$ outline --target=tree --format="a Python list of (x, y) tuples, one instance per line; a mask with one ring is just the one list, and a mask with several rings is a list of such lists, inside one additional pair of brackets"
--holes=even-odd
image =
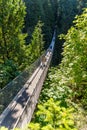
[(64, 36), (65, 41), (64, 45), (64, 49), (62, 62), (60, 66), (61, 73), (61, 77), (62, 75), (60, 82), (62, 86), (64, 84), (72, 88), (75, 93), (74, 97), (76, 101), (76, 99), (80, 99), (82, 102), (85, 108), (87, 109), (87, 78), (87, 52), (86, 54), (87, 46), (87, 9), (85, 9), (82, 15), (76, 17), (76, 20), (74, 21), (75, 25), (69, 29), (67, 35)]
[[(25, 10), (25, 5), (23, 1), (21, 0), (0, 0), (0, 17), (1, 15), (0, 20), (0, 62), (2, 63), (6, 61), (8, 59), (14, 60), (16, 62), (20, 65), (23, 61), (25, 45), (24, 46), (25, 42), (24, 40), (26, 36), (26, 35), (22, 33), (23, 26), (24, 22), (24, 18), (26, 13)], [(20, 54), (23, 57), (21, 58), (20, 59)]]
[(41, 53), (42, 54), (44, 47), (43, 49), (44, 45), (44, 41), (43, 38), (42, 29), (43, 23), (40, 21), (38, 21), (37, 25), (35, 27), (32, 37), (31, 44), (29, 45), (30, 49), (31, 56), (30, 57), (32, 62), (35, 58), (36, 60), (39, 56), (40, 58)]
[(22, 31), (24, 24), (24, 18), (26, 13), (25, 10), (26, 8), (24, 2), (21, 0), (0, 0), (0, 64), (0, 84), (1, 89), (3, 87), (16, 76), (18, 75), (19, 67), (20, 65), (22, 69), (23, 67), (22, 63), (24, 62), (25, 63), (26, 54), (25, 51), (26, 48), (25, 44), (25, 40), (26, 34), (23, 34)]

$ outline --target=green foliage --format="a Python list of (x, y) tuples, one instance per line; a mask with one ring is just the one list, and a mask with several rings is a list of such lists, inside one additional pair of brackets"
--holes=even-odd
[[(34, 116), (33, 122), (30, 123), (28, 127), (32, 130), (46, 130), (44, 129), (51, 130), (76, 130), (76, 126), (74, 122), (74, 118), (75, 108), (77, 106), (71, 105), (74, 104), (70, 102), (72, 99), (72, 91), (69, 87), (65, 86), (62, 86), (62, 87), (58, 85), (59, 80), (58, 79), (59, 75), (58, 68), (51, 68), (51, 69), (48, 74), (48, 76), (45, 83), (43, 87), (43, 89), (40, 96), (39, 103), (37, 107), (37, 110)], [(37, 128), (36, 126), (37, 124)]]
[(2, 127), (1, 126), (0, 130), (8, 130), (8, 128)]
[[(84, 106), (84, 108), (87, 108), (86, 98), (87, 84), (87, 55), (86, 51), (87, 45), (87, 14), (87, 9), (85, 9), (82, 15), (78, 16), (76, 16), (76, 20), (74, 21), (75, 25), (76, 26), (71, 27), (66, 36), (63, 36), (65, 40), (64, 46), (63, 57), (62, 63), (60, 64), (61, 76), (62, 74), (60, 81), (61, 85), (66, 85), (72, 88), (75, 93), (74, 97), (75, 99), (77, 98), (81, 100)], [(63, 83), (62, 81), (63, 79)]]
[(29, 44), (30, 53), (29, 51), (30, 54), (27, 55), (30, 55), (30, 61), (32, 62), (39, 57), (40, 57), (41, 53), (42, 54), (44, 47), (43, 49), (44, 45), (44, 41), (43, 38), (42, 29), (43, 23), (40, 21), (38, 21), (37, 25), (36, 25), (33, 33), (32, 36), (31, 44)]
[[(14, 0), (16, 1), (9, 0), (11, 1), (7, 0), (6, 1), (4, 0), (0, 0), (0, 17), (1, 15), (0, 22), (0, 60), (1, 62), (5, 62), (5, 60), (9, 59), (13, 59), (14, 61), (19, 63), (19, 65), (23, 62), (24, 58), (24, 46), (25, 42), (24, 40), (26, 36), (25, 34), (22, 34), (22, 31), (24, 22), (24, 18), (26, 13), (25, 11), (25, 7), (24, 2), (21, 1), (23, 0)], [(21, 58), (20, 59), (20, 54), (23, 57)]]
[[(4, 85), (5, 85), (10, 81), (16, 76), (18, 75), (18, 68), (21, 70), (25, 67), (23, 63), (25, 63), (26, 56), (25, 49), (26, 51), (25, 41), (26, 40), (24, 40), (27, 35), (22, 33), (22, 31), (24, 24), (24, 18), (26, 14), (25, 9), (26, 11), (26, 8), (24, 2), (21, 0), (14, 0), (16, 1), (8, 0), (0, 0), (0, 88), (4, 87)], [(20, 68), (19, 67), (20, 65)]]
[(50, 98), (52, 98), (57, 101), (59, 100), (60, 101), (61, 99), (61, 105), (65, 107), (66, 106), (67, 106), (65, 99), (65, 98), (70, 99), (72, 99), (72, 90), (68, 87), (64, 85), (61, 86), (61, 84), (59, 87), (58, 83), (59, 85), (59, 79), (58, 78), (60, 75), (57, 68), (53, 69), (55, 68), (52, 69), (51, 67), (51, 70), (48, 75), (48, 77), (44, 85), (44, 89), (43, 89), (41, 94), (40, 97), (40, 101), (43, 102), (44, 102)]
[[(0, 130), (8, 130), (8, 128), (4, 127), (0, 127)], [(17, 128), (16, 128), (13, 130), (21, 130)]]
[(13, 64), (15, 63), (11, 60), (8, 60), (4, 63), (6, 64), (1, 64), (0, 67), (0, 88), (4, 87), (6, 84), (19, 74), (18, 68), (17, 64)]
[[(47, 127), (47, 130), (51, 130), (49, 129), (55, 130), (59, 130), (57, 129), (64, 130), (62, 129), (69, 130), (76, 130), (74, 127), (73, 115), (70, 113), (73, 112), (73, 109), (69, 108), (60, 107), (60, 102), (56, 101), (55, 102), (52, 98), (50, 99), (46, 102), (46, 103), (38, 105), (38, 109), (39, 109), (36, 114), (36, 121), (40, 123), (38, 125), (40, 130), (45, 130)], [(35, 129), (36, 128), (33, 123), (33, 125), (30, 124), (29, 127), (30, 125), (31, 130), (33, 130), (32, 127), (32, 125)]]

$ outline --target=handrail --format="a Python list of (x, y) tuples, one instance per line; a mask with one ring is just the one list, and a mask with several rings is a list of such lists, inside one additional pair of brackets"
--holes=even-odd
[[(15, 125), (14, 126), (13, 130), (14, 130), (14, 127), (15, 129), (18, 125), (18, 124), (20, 121), (24, 112), (25, 112), (27, 105), (28, 103), (29, 105), (29, 101), (31, 104), (31, 99), (34, 94), (35, 94), (38, 84), (39, 80), (40, 82), (41, 76), (43, 76), (43, 75), (45, 68), (44, 69), (42, 75), (41, 75), (38, 82), (37, 83), (35, 88), (34, 89), (34, 90), (32, 94), (28, 99), (25, 106), (24, 107), (23, 111), (21, 112), (20, 116), (17, 120)], [(51, 57), (51, 54), (49, 58), (50, 59), (48, 59), (46, 67), (49, 65)]]
[[(29, 68), (27, 68), (18, 76), (9, 83), (2, 89), (0, 91), (0, 105), (2, 106), (2, 110), (0, 110), (0, 114), (4, 109), (5, 111), (5, 109), (8, 105), (13, 99), (16, 95), (23, 87), (24, 85), (32, 74), (40, 64), (41, 60), (42, 55), (41, 57), (40, 55), (40, 58), (39, 58), (32, 64), (31, 65)], [(6, 98), (7, 96), (8, 98), (9, 99)]]
[(20, 76), (25, 72), (29, 70), (31, 66), (32, 67), (34, 64), (39, 62), (40, 58), (38, 58), (35, 62), (30, 65), (29, 68), (27, 68), (16, 77), (4, 87), (5, 88), (0, 89), (0, 93), (6, 89), (6, 88), (11, 86), (9, 85)]

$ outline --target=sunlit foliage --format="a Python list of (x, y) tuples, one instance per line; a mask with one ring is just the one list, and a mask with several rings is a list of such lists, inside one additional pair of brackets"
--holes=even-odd
[[(65, 40), (64, 46), (64, 50), (62, 54), (63, 54), (63, 58), (62, 62), (60, 66), (61, 73), (61, 77), (60, 81), (61, 85), (65, 84), (70, 87), (72, 88), (75, 93), (75, 97), (73, 98), (77, 98), (80, 99), (83, 103), (85, 108), (87, 108), (87, 103), (86, 99), (87, 93), (86, 94), (87, 88), (87, 49), (86, 51), (87, 47), (87, 9), (85, 9), (82, 15), (78, 16), (76, 16), (76, 20), (74, 22), (75, 26), (71, 27), (68, 32), (67, 35), (63, 36)], [(62, 35), (61, 36), (62, 38)]]

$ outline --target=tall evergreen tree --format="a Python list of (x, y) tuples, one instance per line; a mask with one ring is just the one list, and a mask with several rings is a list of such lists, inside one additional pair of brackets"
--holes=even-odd
[[(4, 63), (7, 59), (11, 59), (17, 62), (19, 63), (17, 64), (21, 64), (24, 56), (23, 50), (24, 52), (24, 46), (25, 42), (24, 40), (25, 36), (26, 35), (22, 34), (22, 30), (24, 22), (24, 18), (26, 13), (25, 12), (25, 6), (22, 0), (0, 0), (0, 62)], [(21, 54), (22, 58), (20, 56)]]
[(29, 45), (30, 47), (31, 56), (30, 57), (32, 62), (35, 58), (36, 59), (41, 55), (43, 51), (44, 43), (43, 37), (42, 30), (43, 23), (40, 21), (38, 21), (37, 25), (35, 27), (32, 37), (31, 44)]
[(26, 13), (25, 10), (26, 8), (24, 2), (21, 0), (0, 0), (0, 85), (1, 89), (3, 87), (16, 76), (19, 74), (18, 71), (20, 64), (23, 69), (22, 64), (25, 60), (25, 51), (26, 47), (25, 44), (25, 40), (26, 34), (23, 34), (22, 31), (24, 23), (24, 18)]

